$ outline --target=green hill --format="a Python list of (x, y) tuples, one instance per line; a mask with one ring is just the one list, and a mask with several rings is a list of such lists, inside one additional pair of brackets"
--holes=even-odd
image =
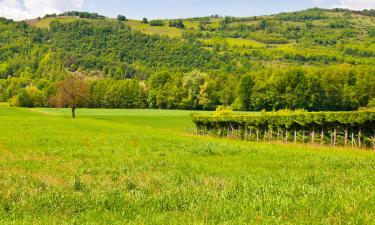
[[(59, 16), (53, 15), (25, 22), (15, 22), (4, 19), (0, 19), (0, 102), (13, 98), (19, 98), (22, 91), (27, 101), (17, 101), (20, 105), (37, 106), (50, 106), (48, 101), (55, 91), (55, 82), (70, 73), (79, 73), (89, 77), (92, 87), (91, 107), (155, 108), (202, 109), (213, 109), (218, 105), (230, 105), (239, 110), (267, 110), (287, 108), (293, 109), (302, 108), (310, 110), (350, 110), (369, 105), (375, 104), (375, 19), (373, 10), (360, 11), (315, 9), (304, 11), (257, 17), (238, 18), (213, 16), (209, 17), (171, 20), (143, 21), (132, 20), (120, 21), (95, 14), (83, 13), (66, 13)], [(135, 93), (118, 99), (116, 103), (106, 101), (114, 95), (120, 95), (120, 93)], [(118, 86), (118, 93), (113, 93), (114, 86)]]

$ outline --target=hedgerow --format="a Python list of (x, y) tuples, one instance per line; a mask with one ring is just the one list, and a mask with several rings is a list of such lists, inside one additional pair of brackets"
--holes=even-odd
[(265, 112), (260, 115), (248, 114), (237, 114), (229, 113), (210, 115), (193, 114), (192, 117), (197, 129), (197, 134), (213, 134), (219, 136), (225, 136), (229, 138), (233, 138), (247, 140), (281, 141), (286, 142), (290, 141), (308, 143), (306, 142), (336, 145), (349, 145), (367, 148), (373, 147), (375, 150), (375, 111), (336, 112), (310, 112), (297, 111), (293, 112)]

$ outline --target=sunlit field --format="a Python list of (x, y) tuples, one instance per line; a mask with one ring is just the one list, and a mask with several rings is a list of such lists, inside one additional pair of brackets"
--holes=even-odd
[(375, 154), (369, 151), (346, 149), (336, 149), (313, 146), (255, 143), (195, 136), (192, 132), (194, 128), (188, 111), (78, 109), (76, 119), (70, 118), (70, 111), (63, 109), (30, 109), (10, 108), (1, 103), (0, 110), (0, 224), (240, 224), (251, 223), (274, 224), (370, 224), (375, 223), (375, 181), (373, 177), (375, 170)]

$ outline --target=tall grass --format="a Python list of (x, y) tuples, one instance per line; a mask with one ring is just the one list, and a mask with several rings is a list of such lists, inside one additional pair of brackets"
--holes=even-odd
[(372, 152), (353, 151), (298, 145), (259, 144), (190, 135), (185, 131), (193, 126), (188, 111), (122, 110), (79, 110), (77, 119), (70, 119), (68, 110), (39, 109), (35, 110), (0, 107), (0, 224), (235, 224), (259, 223), (266, 224), (338, 224), (342, 223), (363, 224), (375, 224), (375, 180), (373, 176), (375, 169), (375, 156)]

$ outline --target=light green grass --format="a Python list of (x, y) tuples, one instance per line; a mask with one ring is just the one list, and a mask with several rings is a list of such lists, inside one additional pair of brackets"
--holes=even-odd
[(338, 149), (329, 149), (311, 146), (253, 143), (195, 136), (185, 131), (194, 127), (187, 111), (78, 109), (78, 119), (71, 119), (69, 110), (47, 109), (27, 109), (0, 107), (0, 224), (249, 224), (253, 223), (272, 224), (375, 224), (375, 178), (375, 156), (372, 152)]
[(0, 107), (9, 107), (9, 103), (7, 102), (0, 102)]
[(50, 17), (52, 18), (48, 18), (42, 19), (36, 22), (36, 24), (34, 26), (41, 28), (49, 28), (50, 23), (53, 21), (58, 21), (64, 23), (68, 23), (73, 22), (77, 20), (79, 20), (79, 18), (73, 17), (62, 17), (56, 18)]
[(169, 27), (168, 22), (169, 21), (166, 21), (164, 26), (150, 26), (149, 24), (145, 24), (140, 21), (134, 20), (130, 20), (125, 22), (128, 26), (129, 26), (134, 30), (136, 30), (146, 34), (153, 35), (163, 35), (168, 36), (172, 38), (177, 38), (182, 37), (182, 33), (183, 31), (184, 30), (173, 27)]
[(203, 42), (211, 44), (226, 44), (231, 47), (241, 47), (246, 46), (244, 47), (261, 48), (265, 48), (266, 46), (266, 45), (260, 42), (254, 40), (239, 38), (214, 38), (210, 39), (201, 39)]

